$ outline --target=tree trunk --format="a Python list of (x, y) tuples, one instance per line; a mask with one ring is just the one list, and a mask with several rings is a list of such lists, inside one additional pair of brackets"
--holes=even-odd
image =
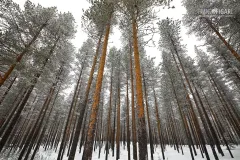
[(186, 122), (186, 118), (184, 116), (181, 105), (180, 104), (179, 100), (177, 96), (176, 89), (175, 89), (173, 80), (169, 69), (167, 65), (165, 65), (170, 78), (170, 82), (171, 82), (174, 95), (177, 102), (179, 112), (183, 123), (184, 129), (188, 142), (188, 146), (191, 154), (192, 160), (194, 160), (194, 157), (193, 152), (191, 146), (192, 145), (194, 149), (195, 153), (196, 156), (196, 153), (193, 142), (188, 126)]
[(214, 143), (216, 146), (219, 152), (219, 154), (220, 152), (223, 157), (224, 155), (224, 154), (221, 148), (219, 138), (218, 140), (217, 134), (214, 129), (212, 124), (206, 111), (204, 105), (202, 101), (199, 93), (196, 87), (197, 86), (194, 86), (196, 93), (200, 103), (200, 105), (202, 109), (205, 116), (205, 118), (207, 121), (207, 123), (209, 127), (211, 133), (213, 137)]
[(107, 135), (106, 139), (107, 137), (106, 142), (106, 157), (105, 159), (107, 160), (108, 159), (109, 149), (110, 144), (111, 140), (111, 135), (110, 137), (111, 133), (111, 121), (112, 105), (112, 91), (113, 75), (113, 68), (112, 66), (111, 72), (110, 89), (109, 104), (108, 116), (107, 123)]
[[(45, 101), (39, 114), (39, 116), (37, 120), (36, 121), (34, 126), (30, 132), (30, 133), (27, 139), (23, 149), (22, 150), (19, 156), (18, 160), (21, 160), (25, 152), (26, 151), (27, 151), (25, 156), (24, 160), (27, 160), (33, 146), (36, 139), (37, 139), (38, 133), (40, 133), (40, 132), (43, 122), (45, 116), (49, 107), (49, 105), (51, 101), (56, 88), (56, 86), (59, 80), (60, 76), (62, 72), (62, 67), (64, 66), (61, 66), (58, 73), (57, 73), (55, 81), (50, 89)], [(52, 106), (50, 110), (50, 115), (53, 106)]]
[(212, 23), (208, 18), (204, 17), (204, 18), (211, 29), (216, 33), (219, 38), (224, 44), (236, 59), (240, 62), (240, 56), (232, 47), (225, 39), (220, 33), (213, 25)]
[(71, 114), (74, 107), (75, 101), (77, 97), (77, 93), (79, 88), (80, 82), (82, 75), (82, 69), (83, 69), (82, 67), (78, 77), (77, 83), (75, 88), (74, 93), (70, 107), (68, 114), (67, 120), (64, 128), (62, 140), (60, 146), (59, 152), (58, 155), (57, 160), (61, 160), (62, 155), (63, 157), (64, 151), (65, 142), (67, 135), (67, 133), (69, 129), (69, 125), (70, 125), (69, 123), (71, 119)]
[[(120, 107), (121, 103), (120, 105), (121, 100), (120, 97), (121, 99), (120, 94), (120, 79), (118, 75), (118, 89), (117, 88), (118, 92), (118, 98), (117, 113), (117, 125), (116, 140), (116, 160), (120, 159), (120, 135), (121, 131), (120, 124), (120, 115), (121, 117), (120, 112)], [(120, 73), (117, 74), (119, 75)]]
[[(214, 146), (214, 142), (212, 136), (213, 133), (209, 131), (209, 129), (207, 125), (203, 116), (203, 114), (200, 108), (198, 103), (196, 103), (196, 107), (199, 113), (200, 118), (202, 122), (204, 128), (207, 136), (205, 137), (208, 137), (209, 143), (212, 150), (213, 154), (215, 158), (215, 160), (219, 160), (219, 159)], [(199, 101), (201, 101), (200, 96), (198, 97), (199, 99)], [(193, 87), (196, 89), (194, 85), (193, 83)], [(221, 153), (224, 157), (224, 154), (220, 152)], [(198, 96), (198, 91), (197, 94)]]
[(130, 61), (130, 67), (131, 83), (131, 102), (132, 118), (132, 130), (133, 146), (133, 159), (136, 160), (137, 160), (137, 142), (136, 127), (135, 111), (134, 94), (134, 89), (133, 74), (132, 56), (132, 54), (131, 47), (132, 49), (131, 43), (129, 43), (130, 45), (130, 50), (129, 54), (130, 58), (129, 57)]
[(148, 101), (147, 97), (148, 97), (147, 93), (147, 89), (146, 84), (144, 73), (143, 72), (143, 77), (144, 91), (145, 95), (144, 93), (145, 100), (146, 112), (147, 110), (146, 114), (147, 113), (148, 126), (149, 132), (149, 140), (150, 144), (151, 158), (153, 160), (154, 149), (153, 146), (152, 132), (150, 119), (149, 114), (149, 108)]
[[(196, 117), (196, 115), (193, 108), (192, 103), (189, 96), (187, 92), (188, 92), (186, 88), (185, 83), (184, 85), (186, 90), (187, 96), (187, 98), (189, 102), (191, 109), (191, 111), (193, 114), (194, 119), (193, 119), (196, 126), (197, 131), (201, 140), (203, 147), (207, 160), (211, 160), (210, 159), (207, 149), (205, 145), (206, 145), (205, 140), (201, 131), (198, 120)], [(171, 38), (171, 41), (175, 51), (175, 53), (177, 56), (179, 62), (184, 76), (189, 88), (191, 94), (192, 94), (195, 104), (197, 105), (197, 103), (195, 95), (194, 96), (193, 91), (190, 83), (188, 78), (181, 60), (176, 47), (174, 42)], [(172, 53), (172, 54), (174, 58), (174, 60), (176, 64), (177, 67), (178, 65), (176, 61), (174, 53)], [(180, 75), (180, 72), (179, 73)]]
[[(17, 77), (16, 75), (13, 80), (11, 82), (7, 89), (4, 93), (0, 100), (0, 106), (7, 95), (11, 88)], [(0, 126), (1, 126), (1, 125), (0, 124)]]
[[(2, 122), (2, 125), (0, 129), (0, 137), (1, 137), (5, 130), (7, 126), (11, 121), (12, 117), (13, 117), (15, 112), (19, 107), (19, 105), (22, 101), (24, 97), (25, 93), (26, 94), (27, 91), (28, 90), (23, 87), (20, 91), (20, 92), (16, 98), (15, 97), (15, 102), (16, 102), (18, 103), (14, 103), (12, 109), (8, 115), (6, 119), (3, 119), (4, 122)], [(18, 98), (20, 97), (21, 99)], [(22, 96), (23, 98), (21, 98)]]
[(156, 119), (157, 121), (158, 135), (160, 142), (161, 149), (162, 153), (163, 160), (165, 160), (165, 156), (164, 151), (163, 142), (161, 130), (160, 118), (159, 117), (158, 105), (156, 95), (155, 90), (152, 91), (154, 91), (154, 95), (155, 109)]
[[(52, 104), (50, 110), (46, 118), (46, 121), (43, 127), (42, 126), (43, 122), (51, 101), (55, 91), (58, 83), (60, 79), (60, 77), (63, 71), (63, 63), (62, 66), (60, 66), (58, 73), (56, 75), (55, 83), (54, 81), (51, 88), (50, 87), (49, 95), (46, 100), (44, 113), (43, 114), (41, 119), (38, 125), (38, 126), (34, 132), (32, 137), (29, 138), (31, 138), (31, 142), (29, 146), (26, 154), (24, 160), (27, 160), (30, 153), (33, 147), (35, 141), (36, 141), (36, 145), (32, 155), (31, 160), (34, 158), (36, 153), (40, 146), (40, 142), (41, 142), (46, 130), (47, 126), (49, 122), (49, 119), (51, 115), (53, 108), (55, 104), (56, 96)], [(37, 138), (38, 134), (40, 134), (38, 140)], [(58, 91), (57, 93), (56, 97), (58, 95)], [(43, 128), (42, 130), (41, 132), (41, 128)], [(26, 147), (26, 144), (25, 145)]]
[(0, 77), (0, 88), (8, 78), (10, 74), (11, 74), (15, 67), (16, 67), (17, 63), (19, 63), (24, 55), (28, 52), (31, 46), (36, 40), (40, 34), (43, 29), (43, 28), (47, 26), (47, 22), (41, 25), (41, 26), (30, 42), (29, 42), (21, 53), (17, 56), (16, 61), (15, 63), (10, 66), (6, 73), (2, 76), (0, 74), (1, 79)]
[(101, 93), (103, 75), (105, 63), (107, 48), (108, 41), (110, 30), (110, 22), (106, 27), (106, 31), (105, 38), (103, 46), (102, 54), (101, 56), (99, 68), (97, 77), (96, 86), (94, 94), (94, 101), (92, 107), (89, 124), (87, 137), (87, 141), (85, 143), (84, 150), (83, 154), (82, 159), (87, 160), (91, 160), (92, 158), (93, 141), (94, 137), (95, 130), (97, 117), (99, 100), (100, 98), (100, 91)]
[(82, 125), (83, 117), (84, 114), (87, 107), (88, 96), (89, 96), (91, 86), (93, 78), (95, 68), (97, 61), (97, 59), (101, 42), (102, 38), (102, 32), (99, 38), (96, 51), (93, 62), (89, 77), (87, 86), (84, 99), (83, 104), (80, 103), (80, 115), (77, 122), (77, 126), (74, 134), (73, 141), (70, 152), (68, 159), (69, 160), (74, 160), (75, 155), (77, 147), (78, 141), (79, 141), (79, 137)]
[[(54, 101), (51, 107), (47, 117), (46, 120), (46, 121), (41, 132), (41, 134), (40, 134), (38, 139), (37, 140), (36, 145), (33, 152), (30, 160), (33, 160), (40, 146), (42, 140), (44, 136), (45, 132), (47, 128), (48, 122), (49, 124), (49, 119), (50, 117), (55, 104), (55, 101), (57, 97), (59, 92), (58, 91), (55, 97)], [(26, 155), (25, 159), (27, 160), (28, 157)], [(50, 104), (50, 101), (49, 102)], [(39, 130), (40, 132), (40, 129)], [(31, 149), (30, 150), (31, 152)]]
[(126, 91), (126, 96), (127, 100), (125, 101), (127, 101), (126, 104), (127, 102), (126, 106), (127, 104), (126, 108), (127, 106), (126, 111), (127, 116), (126, 114), (127, 118), (127, 146), (128, 156), (128, 160), (131, 160), (131, 156), (130, 145), (130, 135), (129, 120), (129, 100), (128, 85), (128, 69), (129, 69), (127, 64), (127, 71), (126, 75), (127, 73), (127, 77), (126, 80), (127, 78), (126, 83), (127, 83), (126, 86), (127, 84)]
[(144, 110), (143, 98), (142, 87), (142, 83), (140, 62), (138, 46), (137, 29), (137, 24), (135, 16), (132, 20), (133, 39), (134, 52), (135, 68), (136, 86), (137, 105), (138, 113), (138, 118), (139, 122), (138, 129), (138, 137), (139, 155), (139, 160), (146, 160), (148, 159), (147, 154), (147, 137), (146, 126)]
[(116, 125), (116, 112), (117, 108), (116, 110), (117, 106), (116, 108), (117, 104), (117, 99), (115, 95), (114, 109), (114, 114), (113, 123), (113, 127), (111, 137), (112, 137), (111, 142), (112, 153), (112, 157), (114, 157), (115, 149), (115, 139)]

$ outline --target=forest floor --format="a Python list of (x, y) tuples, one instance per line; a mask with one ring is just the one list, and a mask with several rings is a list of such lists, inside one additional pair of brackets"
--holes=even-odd
[[(183, 149), (184, 154), (183, 156), (180, 149), (180, 153), (177, 152), (173, 147), (167, 146), (165, 152), (165, 160), (192, 160), (191, 157), (189, 150), (187, 146), (184, 146)], [(219, 160), (240, 160), (240, 146), (236, 146), (236, 148), (232, 150), (231, 150), (233, 154), (234, 158), (232, 159), (230, 155), (225, 146), (222, 146), (225, 156), (217, 155), (219, 156)], [(40, 151), (36, 160), (55, 160), (57, 156), (58, 153), (56, 153), (52, 151)], [(105, 160), (105, 157), (104, 146), (101, 151), (100, 159), (99, 157), (98, 159), (99, 149), (98, 147), (93, 153), (92, 160)], [(121, 147), (120, 154), (120, 160), (127, 160), (128, 156), (127, 147), (122, 145)], [(160, 146), (155, 147), (154, 160), (162, 160), (162, 155)], [(195, 160), (203, 160), (207, 158), (202, 158), (199, 148), (197, 151), (198, 156), (195, 156)], [(207, 146), (211, 160), (215, 159), (212, 153), (210, 146)], [(112, 156), (112, 152), (110, 148), (110, 154), (109, 152), (108, 160), (114, 160), (117, 158), (114, 156)], [(82, 159), (82, 153), (76, 153), (75, 159), (78, 160)], [(149, 153), (148, 158), (149, 156), (149, 160), (151, 159), (150, 154), (150, 146), (148, 145)], [(65, 155), (63, 159), (63, 160), (67, 160), (67, 156)], [(131, 157), (131, 159), (133, 155), (131, 151)], [(132, 152), (132, 145), (131, 146), (131, 150)]]
[[(189, 150), (187, 146), (184, 146), (183, 149), (184, 154), (183, 156), (180, 149), (180, 153), (177, 152), (173, 147), (167, 146), (165, 152), (165, 160), (191, 160), (191, 156)], [(58, 152), (54, 152), (53, 150), (49, 150), (45, 151), (44, 150), (43, 148), (40, 148), (40, 150), (37, 154), (35, 158), (35, 160), (56, 160), (57, 158)], [(236, 148), (231, 150), (233, 154), (234, 158), (232, 159), (229, 154), (225, 146), (222, 146), (225, 156), (217, 155), (219, 156), (219, 160), (240, 160), (240, 146), (236, 146)], [(93, 153), (92, 160), (105, 160), (105, 155), (104, 148), (102, 148), (100, 158), (98, 158), (99, 151), (98, 147)], [(128, 159), (128, 155), (127, 148), (122, 145), (120, 149), (120, 160), (126, 160)], [(158, 145), (155, 149), (154, 158), (154, 160), (162, 160), (161, 148)], [(0, 155), (0, 160), (13, 160), (17, 159), (18, 155), (17, 154), (12, 154), (7, 156), (5, 155)], [(207, 158), (202, 158), (199, 148), (197, 151), (198, 155), (196, 157), (195, 155), (195, 160), (203, 160)], [(108, 160), (114, 160), (117, 158), (114, 156), (112, 156), (112, 152), (110, 148), (110, 154), (109, 152)], [(207, 146), (211, 160), (215, 159), (213, 156), (210, 146)], [(81, 160), (82, 158), (82, 153), (76, 153), (75, 159), (77, 160)], [(64, 154), (63, 160), (67, 160), (67, 156), (65, 155)], [(150, 160), (151, 159), (150, 154), (148, 155), (149, 159)], [(148, 148), (150, 152), (150, 148), (148, 144)], [(131, 151), (131, 157), (131, 159), (133, 155)], [(131, 150), (132, 152), (132, 145), (131, 146)]]

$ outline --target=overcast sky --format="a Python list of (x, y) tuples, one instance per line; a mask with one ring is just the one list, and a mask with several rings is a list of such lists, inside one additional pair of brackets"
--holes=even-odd
[[(77, 27), (77, 32), (74, 39), (72, 41), (74, 45), (77, 49), (81, 47), (82, 43), (87, 39), (87, 34), (82, 31), (81, 25), (82, 9), (86, 9), (91, 5), (85, 0), (30, 0), (33, 2), (37, 4), (38, 3), (45, 7), (57, 6), (55, 7), (57, 7), (59, 11), (64, 12), (69, 12), (68, 11), (72, 13), (75, 19)], [(176, 6), (175, 7), (174, 9), (168, 9), (168, 7), (165, 7), (165, 9), (161, 9), (159, 13), (157, 14), (159, 15), (161, 19), (166, 17), (176, 19), (181, 19), (182, 17), (186, 12), (185, 8), (181, 5), (181, 1), (180, 0), (176, 0), (172, 5)], [(181, 33), (183, 40), (182, 44), (187, 44), (188, 53), (191, 57), (195, 57), (194, 50), (194, 45), (199, 45), (203, 43), (199, 41), (198, 41), (196, 37), (193, 35), (187, 35), (187, 30), (183, 25)], [(117, 27), (114, 27), (113, 33), (110, 37), (109, 41), (109, 45), (108, 49), (112, 46), (121, 47), (121, 43), (120, 40), (121, 34), (118, 29)], [(152, 57), (156, 57), (156, 62), (160, 62), (160, 53), (157, 47), (146, 47), (146, 53)], [(19, 4), (23, 7), (24, 4), (26, 0), (12, 0)], [(153, 37), (157, 44), (159, 37), (157, 34)]]

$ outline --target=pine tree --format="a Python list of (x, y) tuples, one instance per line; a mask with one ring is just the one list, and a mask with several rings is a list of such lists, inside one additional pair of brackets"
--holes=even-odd
[(94, 94), (94, 101), (92, 106), (90, 120), (88, 130), (87, 139), (85, 143), (83, 155), (83, 159), (88, 159), (90, 160), (92, 156), (93, 143), (94, 135), (96, 127), (96, 121), (98, 110), (99, 98), (101, 90), (102, 85), (102, 81), (105, 63), (107, 49), (108, 39), (110, 31), (112, 14), (113, 14), (113, 4), (104, 1), (99, 3), (100, 6), (96, 6), (98, 7), (102, 6), (102, 8), (106, 7), (106, 11), (103, 11), (103, 13), (107, 14), (107, 17), (102, 17), (106, 19), (105, 23), (106, 27), (105, 30), (105, 34), (103, 46), (102, 53), (100, 61), (99, 70), (98, 70), (96, 86)]

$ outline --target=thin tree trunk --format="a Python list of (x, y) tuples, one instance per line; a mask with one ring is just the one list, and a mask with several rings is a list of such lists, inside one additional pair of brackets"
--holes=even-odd
[(86, 122), (88, 114), (87, 113), (86, 111), (84, 118), (82, 131), (81, 136), (79, 149), (79, 153), (81, 153), (81, 150), (86, 138), (86, 135), (85, 137), (87, 130), (85, 130), (86, 126)]
[(117, 108), (116, 110), (117, 106), (117, 99), (115, 95), (114, 109), (114, 114), (113, 123), (113, 127), (111, 136), (112, 138), (111, 142), (112, 152), (112, 157), (114, 157), (115, 149), (115, 139), (116, 125), (116, 112)]
[[(120, 124), (120, 115), (121, 117), (120, 112), (120, 107), (121, 103), (120, 105), (121, 100), (120, 97), (121, 99), (120, 94), (120, 79), (118, 75), (118, 89), (117, 88), (118, 92), (118, 98), (117, 113), (117, 125), (116, 140), (116, 160), (120, 159), (120, 135), (121, 131)], [(120, 73), (117, 74), (119, 75)]]
[(153, 88), (154, 93), (154, 97), (155, 107), (155, 111), (157, 123), (158, 132), (158, 136), (160, 141), (160, 143), (162, 154), (163, 160), (165, 160), (164, 148), (163, 144), (163, 140), (161, 131), (161, 127), (159, 115), (158, 106), (156, 95), (155, 91)]
[(130, 145), (130, 135), (129, 120), (129, 100), (128, 85), (128, 69), (129, 69), (127, 64), (127, 71), (126, 75), (127, 73), (127, 77), (126, 80), (127, 78), (126, 83), (127, 83), (126, 86), (127, 84), (126, 89), (126, 95), (127, 101), (126, 99), (127, 103), (126, 101), (127, 105), (126, 103), (127, 107), (126, 105), (127, 109), (126, 107), (127, 121), (127, 146), (128, 156), (128, 160), (131, 160), (131, 156)]
[(103, 140), (102, 142), (103, 136), (103, 111), (104, 113), (103, 109), (104, 105), (103, 107), (104, 103), (104, 94), (102, 94), (102, 100), (100, 104), (101, 104), (101, 110), (100, 114), (101, 112), (100, 117), (101, 120), (100, 121), (100, 126), (98, 130), (100, 131), (98, 138), (100, 139), (98, 139), (99, 149), (99, 153), (98, 158), (100, 159), (101, 150), (103, 145)]
[(50, 149), (53, 149), (53, 147), (56, 141), (59, 130), (61, 122), (61, 119), (59, 119), (55, 130), (53, 133), (52, 141), (50, 142), (51, 144), (50, 145)]
[(143, 77), (144, 91), (145, 103), (148, 122), (149, 136), (150, 147), (151, 155), (151, 159), (153, 160), (154, 158), (153, 159), (154, 150), (153, 145), (152, 132), (150, 119), (149, 114), (149, 108), (148, 101), (147, 97), (148, 97), (147, 93), (147, 89), (146, 84), (144, 72), (143, 73)]
[(129, 57), (130, 61), (130, 67), (131, 83), (131, 102), (132, 118), (132, 130), (133, 146), (133, 159), (136, 160), (138, 159), (137, 154), (137, 141), (136, 126), (135, 110), (134, 95), (134, 89), (133, 74), (132, 56), (132, 50), (131, 52), (132, 47), (130, 42), (129, 44), (130, 46), (130, 50), (129, 54), (130, 58)]
[(109, 149), (110, 144), (111, 140), (111, 135), (110, 137), (111, 133), (110, 135), (111, 131), (111, 121), (112, 105), (112, 91), (113, 75), (113, 67), (112, 65), (111, 74), (110, 87), (110, 91), (109, 106), (108, 114), (107, 127), (107, 135), (106, 139), (107, 137), (106, 142), (106, 155), (105, 160), (107, 160), (108, 159)]

